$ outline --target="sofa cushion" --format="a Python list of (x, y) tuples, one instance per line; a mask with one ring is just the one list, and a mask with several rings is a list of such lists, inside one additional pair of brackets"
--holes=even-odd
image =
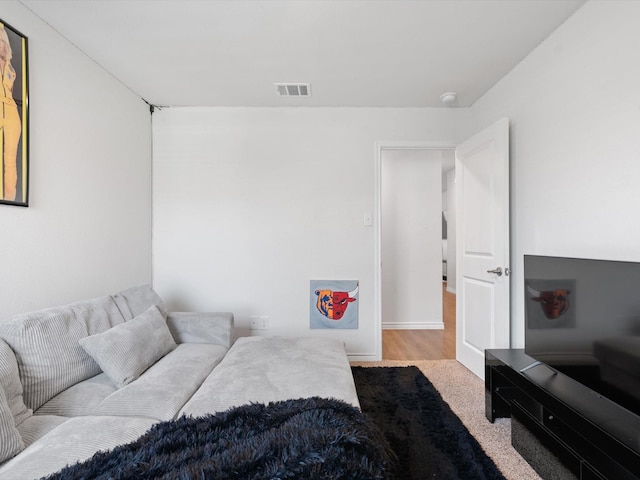
[(220, 345), (204, 344), (179, 344), (177, 348), (162, 358), (141, 375), (137, 380), (119, 389), (102, 401), (93, 415), (110, 415), (146, 417), (161, 420), (173, 419), (224, 356), (228, 349)]
[(24, 403), (23, 398), (23, 388), (19, 376), (18, 364), (14, 354), (10, 347), (4, 341), (0, 339), (0, 389), (4, 389), (6, 400), (13, 416), (15, 426), (21, 423), (32, 414), (32, 410), (28, 409)]
[(261, 403), (318, 396), (322, 398), (335, 398), (359, 407), (358, 399), (353, 378), (343, 342), (333, 339), (317, 337), (242, 337), (236, 341), (227, 354), (181, 411), (182, 414), (195, 416), (224, 411), (230, 408), (252, 402)]
[(17, 427), (26, 448), (50, 431), (70, 419), (62, 416), (46, 415), (33, 415), (27, 419)]
[(89, 415), (94, 414), (98, 406), (106, 398), (117, 391), (117, 387), (105, 373), (100, 374), (78, 383), (70, 387), (54, 397), (41, 406), (36, 412), (36, 416), (49, 415), (56, 415), (70, 417)]
[(155, 305), (166, 319), (167, 313), (167, 309), (163, 301), (150, 285), (141, 285), (128, 288), (111, 296), (125, 320), (130, 320), (146, 311), (148, 307)]
[(79, 383), (60, 393), (37, 410), (35, 417), (47, 415), (57, 415), (69, 417), (90, 415), (135, 416), (164, 420), (172, 419), (202, 383), (208, 375), (224, 356), (228, 349), (220, 345), (204, 344), (179, 344), (177, 348), (162, 358), (147, 370), (136, 380), (118, 389), (105, 373), (96, 376)]
[(155, 305), (148, 308), (145, 312), (126, 322), (116, 326), (102, 333), (83, 338), (79, 340), (80, 345), (97, 363), (118, 388), (122, 387), (139, 377), (139, 375), (161, 358), (177, 346), (167, 326), (166, 320)]
[(90, 416), (88, 417), (76, 417), (68, 420), (56, 427), (27, 448), (19, 455), (0, 466), (0, 479), (5, 480), (24, 480), (37, 479), (60, 470), (67, 465), (88, 459), (97, 451), (112, 449), (118, 445), (134, 441), (148, 430), (156, 421), (151, 419), (118, 417), (109, 417)]
[(170, 312), (167, 316), (167, 324), (174, 338), (177, 343), (207, 343), (218, 344), (230, 348), (233, 342), (234, 318), (232, 313), (228, 312)]
[(14, 421), (14, 417), (8, 404), (4, 390), (0, 385), (0, 463), (10, 459), (24, 449), (24, 445), (20, 434), (16, 428)]
[(70, 386), (100, 373), (100, 368), (78, 343), (81, 338), (103, 331), (125, 320), (110, 297), (103, 297), (58, 307), (20, 315), (0, 323), (0, 336), (14, 351), (18, 364), (20, 377), (24, 390), (24, 402), (27, 407), (35, 410), (48, 400)]

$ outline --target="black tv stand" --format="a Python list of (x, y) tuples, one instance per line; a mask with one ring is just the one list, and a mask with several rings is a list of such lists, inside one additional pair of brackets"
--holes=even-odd
[(524, 367), (519, 369), (520, 374), (521, 373), (524, 373), (532, 368), (536, 367), (542, 364), (538, 361), (535, 361), (530, 364)]
[(502, 349), (485, 351), (485, 412), (489, 422), (501, 417), (511, 417), (511, 434), (513, 446), (545, 480), (568, 479), (593, 480), (640, 480), (640, 417), (563, 374), (535, 361), (520, 349)]

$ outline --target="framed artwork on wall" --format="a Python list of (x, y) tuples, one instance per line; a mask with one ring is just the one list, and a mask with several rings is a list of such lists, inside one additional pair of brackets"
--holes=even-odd
[(28, 108), (28, 59), (27, 38), (9, 25), (0, 19), (0, 72), (2, 76), (2, 87), (0, 91), (2, 98), (0, 104), (0, 204), (5, 204), (21, 206), (28, 206), (29, 189)]
[(310, 329), (358, 329), (359, 280), (311, 280), (309, 297), (310, 307)]

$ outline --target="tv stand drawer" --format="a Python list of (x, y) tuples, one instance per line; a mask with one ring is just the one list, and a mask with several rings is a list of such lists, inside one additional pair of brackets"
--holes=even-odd
[(543, 426), (539, 419), (533, 417), (515, 401), (511, 406), (511, 443), (514, 448), (534, 469), (543, 479), (572, 480), (580, 479), (580, 470), (581, 462), (579, 457), (564, 443)]

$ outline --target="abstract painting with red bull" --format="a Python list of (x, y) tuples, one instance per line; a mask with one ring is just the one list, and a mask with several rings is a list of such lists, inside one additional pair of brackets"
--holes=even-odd
[(310, 328), (357, 328), (358, 313), (357, 300), (358, 302), (359, 281), (340, 281), (336, 280), (330, 281), (312, 280), (310, 284), (310, 307), (311, 311), (310, 322)]

